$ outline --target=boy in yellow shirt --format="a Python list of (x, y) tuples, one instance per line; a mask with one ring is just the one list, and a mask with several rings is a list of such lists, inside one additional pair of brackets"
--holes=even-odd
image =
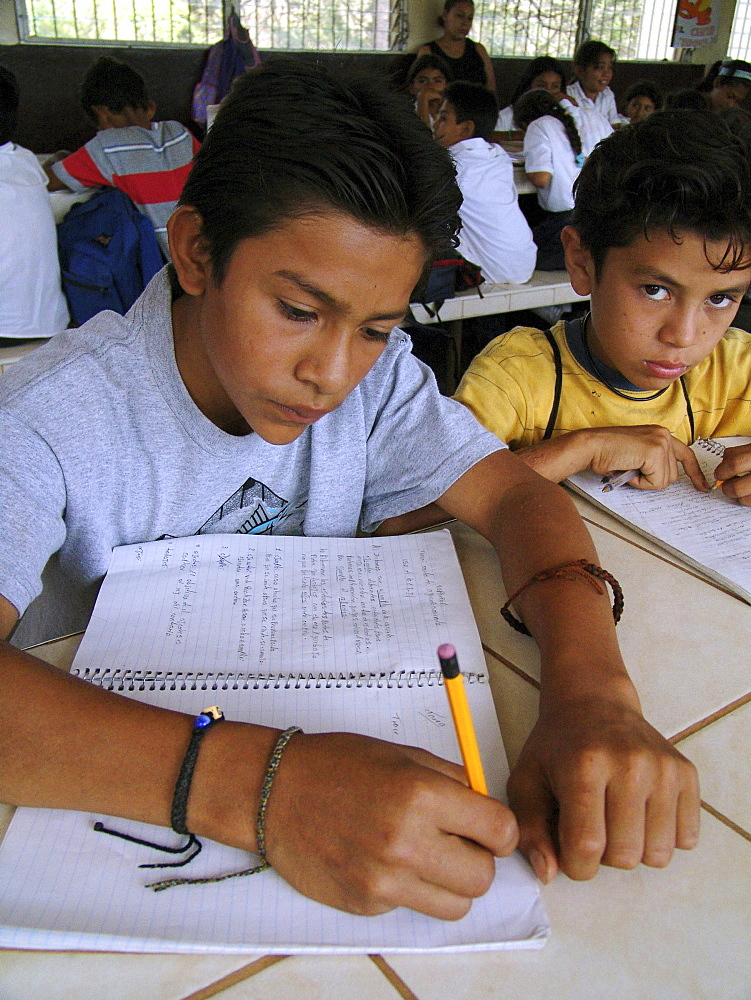
[[(547, 331), (519, 327), (491, 342), (472, 362), (459, 387), (456, 397), (539, 473), (556, 482), (587, 467), (602, 474), (617, 470), (640, 469), (631, 485), (660, 490), (677, 478), (679, 463), (700, 491), (709, 488), (688, 445), (700, 437), (751, 433), (751, 335), (730, 326), (751, 279), (751, 173), (746, 145), (717, 117), (678, 110), (659, 113), (608, 138), (596, 148), (578, 178), (572, 223), (562, 233), (568, 271), (577, 293), (591, 296), (591, 311), (582, 319), (559, 323)], [(726, 494), (751, 506), (751, 445), (729, 449), (717, 473)]]

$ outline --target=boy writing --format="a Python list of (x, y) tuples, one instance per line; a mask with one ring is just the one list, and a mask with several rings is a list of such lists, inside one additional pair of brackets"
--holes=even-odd
[(449, 85), (434, 127), (434, 135), (438, 142), (449, 150), (456, 165), (457, 181), (463, 197), (459, 212), (462, 224), (458, 249), (465, 258), (479, 265), (485, 281), (523, 283), (530, 279), (534, 270), (537, 252), (529, 226), (521, 211), (513, 178), (513, 165), (507, 153), (500, 146), (489, 141), (497, 120), (497, 104), (494, 96), (482, 85), (458, 81)]
[(169, 259), (166, 223), (178, 200), (199, 144), (183, 125), (174, 121), (152, 122), (156, 104), (149, 100), (143, 78), (128, 65), (110, 57), (100, 57), (87, 71), (81, 86), (81, 102), (87, 114), (96, 124), (98, 134), (77, 151), (47, 167), (50, 191), (68, 188), (77, 192), (100, 186), (114, 186), (125, 192), (139, 209), (151, 220), (162, 252)]
[[(751, 430), (751, 335), (730, 326), (751, 278), (751, 172), (745, 143), (719, 118), (684, 110), (658, 112), (600, 143), (580, 173), (571, 223), (562, 233), (568, 270), (576, 292), (591, 296), (591, 310), (584, 319), (558, 324), (549, 331), (519, 328), (493, 342), (471, 363), (456, 396), (533, 468), (554, 482), (589, 466), (597, 472), (640, 469), (633, 485), (656, 490), (675, 480), (681, 463), (698, 490), (708, 489), (688, 444), (700, 437), (748, 434)], [(717, 474), (727, 495), (751, 504), (751, 447), (729, 448)]]
[[(113, 545), (173, 535), (267, 527), (268, 532), (351, 535), (435, 499), (493, 540), (510, 592), (543, 568), (597, 555), (566, 494), (528, 469), (456, 403), (441, 396), (430, 373), (410, 356), (407, 338), (393, 327), (407, 311), (411, 291), (437, 251), (455, 236), (459, 198), (450, 160), (401, 98), (364, 83), (350, 85), (309, 68), (276, 63), (242, 77), (223, 104), (168, 226), (174, 273), (160, 272), (125, 318), (104, 312), (19, 364), (1, 380), (0, 628), (17, 643), (85, 624)], [(675, 846), (691, 848), (698, 836), (698, 791), (693, 767), (646, 723), (618, 651), (608, 600), (573, 580), (527, 586), (515, 606), (540, 646), (544, 666), (540, 716), (509, 789), (521, 829), (521, 845), (545, 881), (560, 868), (577, 878), (591, 878), (600, 863), (666, 865)], [(285, 748), (264, 814), (268, 861), (299, 891), (333, 906), (373, 914), (401, 904), (443, 918), (460, 918), (492, 882), (493, 856), (510, 853), (517, 841), (516, 819), (506, 807), (465, 787), (460, 769), (424, 752), (353, 735), (295, 733)], [(10, 644), (2, 645), (1, 697), (15, 706), (0, 731), (0, 796), (7, 802), (89, 810), (165, 825), (194, 720), (114, 695), (50, 668)], [(261, 788), (279, 732), (226, 721), (203, 739), (186, 808), (189, 831), (254, 851)]]

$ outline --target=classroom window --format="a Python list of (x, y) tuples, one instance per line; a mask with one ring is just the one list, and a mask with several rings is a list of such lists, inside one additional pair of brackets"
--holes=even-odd
[(735, 59), (751, 60), (751, 0), (737, 0), (728, 48), (728, 57)]
[(473, 34), (494, 56), (521, 57), (547, 54), (561, 58), (570, 58), (580, 40), (588, 37), (600, 39), (615, 49), (621, 59), (660, 59), (672, 57), (670, 43), (675, 13), (675, 0), (477, 0)]
[[(220, 0), (16, 0), (22, 38), (29, 41), (94, 42), (103, 41), (209, 45), (221, 39), (229, 4)], [(234, 5), (258, 48), (288, 50), (399, 50), (405, 47), (407, 35), (406, 0), (242, 0)]]

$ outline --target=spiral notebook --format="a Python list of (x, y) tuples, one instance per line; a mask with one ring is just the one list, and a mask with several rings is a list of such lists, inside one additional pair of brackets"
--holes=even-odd
[[(460, 757), (435, 651), (441, 642), (453, 642), (462, 666), (490, 793), (502, 798), (508, 771), (479, 638), (450, 534), (444, 531), (382, 539), (341, 539), (208, 535), (117, 548), (72, 671), (92, 683), (155, 704), (194, 714), (216, 702), (229, 718), (282, 728), (295, 723), (307, 731), (352, 731), (423, 748), (459, 763)], [(0, 851), (0, 947), (151, 952), (342, 953), (540, 947), (550, 933), (536, 880), (520, 855), (498, 861), (494, 885), (459, 922), (444, 922), (403, 909), (368, 918), (343, 913), (300, 896), (273, 871), (214, 884), (176, 887), (157, 894), (143, 886), (155, 877), (136, 865), (155, 860), (150, 850), (93, 832), (98, 816), (53, 810), (17, 809)], [(247, 868), (254, 859), (244, 852), (206, 841), (201, 855), (188, 866), (195, 877)], [(182, 840), (164, 829), (117, 820), (118, 830), (161, 843)]]
[[(718, 489), (704, 494), (695, 488), (682, 469), (680, 478), (665, 489), (658, 491), (637, 490), (627, 485), (606, 493), (602, 492), (601, 476), (588, 470), (566, 479), (566, 485), (671, 553), (703, 577), (751, 604), (751, 509), (740, 506)], [(700, 439), (691, 446), (709, 483), (714, 481), (714, 470), (721, 460), (726, 447), (751, 443), (750, 437), (716, 438)]]

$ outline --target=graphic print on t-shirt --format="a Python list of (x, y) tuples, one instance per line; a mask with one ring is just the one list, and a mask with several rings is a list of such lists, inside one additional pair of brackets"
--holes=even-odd
[(212, 515), (198, 530), (197, 534), (221, 532), (232, 533), (269, 534), (302, 534), (303, 515), (307, 502), (307, 495), (288, 501), (276, 494), (264, 484), (249, 477)]

